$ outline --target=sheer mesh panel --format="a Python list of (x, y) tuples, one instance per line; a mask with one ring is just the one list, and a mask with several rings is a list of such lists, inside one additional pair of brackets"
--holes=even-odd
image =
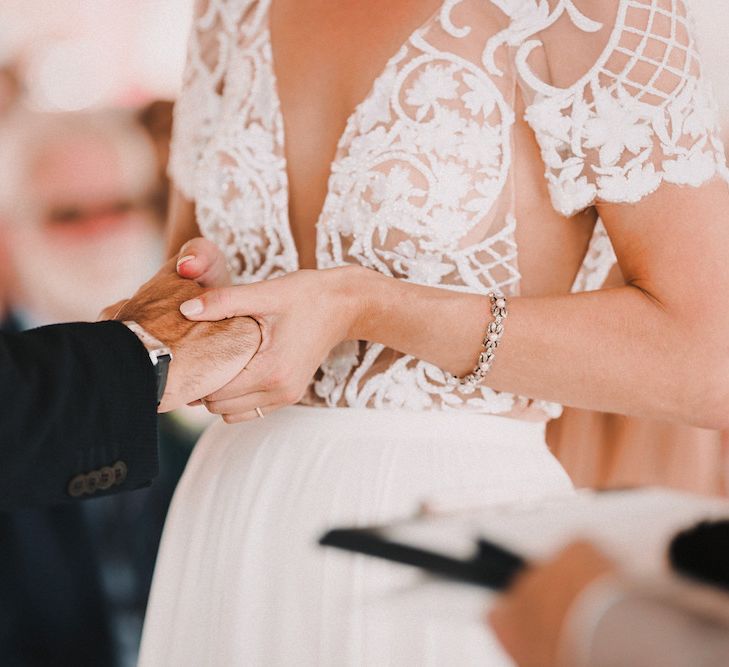
[[(528, 96), (534, 100), (526, 115), (539, 140), (547, 170), (546, 174), (555, 209), (568, 216), (598, 201), (633, 203), (658, 189), (662, 182), (697, 186), (719, 174), (726, 177), (723, 147), (720, 142), (713, 99), (702, 73), (686, 3), (681, 0), (625, 0), (601, 3), (601, 14), (614, 7), (615, 17), (605, 48), (596, 63), (583, 63), (584, 76), (568, 87), (558, 87), (559, 70), (574, 67), (582, 48), (590, 49), (586, 40), (600, 39), (604, 31), (595, 28), (577, 33), (569, 55), (561, 46), (565, 31), (565, 15), (539, 32), (539, 40), (533, 40), (520, 47), (520, 70)], [(528, 68), (529, 55), (539, 48), (544, 48), (553, 80), (543, 81)], [(559, 2), (556, 11), (568, 3)]]

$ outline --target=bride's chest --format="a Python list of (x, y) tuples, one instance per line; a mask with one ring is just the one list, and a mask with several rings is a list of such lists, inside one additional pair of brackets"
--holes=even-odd
[(289, 195), (288, 208), (290, 224), (299, 252), (300, 264), (309, 267), (315, 265), (314, 227), (326, 196), (330, 165), (348, 118), (357, 104), (367, 96), (373, 82), (382, 71), (390, 56), (398, 51), (414, 28), (423, 24), (440, 5), (441, 0), (345, 0), (334, 3), (328, 0), (275, 0), (269, 7), (269, 26), (273, 67), (285, 131), (285, 150)]
[[(332, 126), (343, 126), (351, 110), (369, 93), (373, 82), (382, 71), (389, 58), (404, 44), (415, 29), (424, 25), (442, 5), (443, 0), (339, 0), (272, 0), (268, 6), (268, 17), (264, 26), (269, 29), (278, 92), (288, 127), (298, 125), (298, 117), (313, 109), (329, 118)], [(335, 133), (335, 143), (340, 133)]]
[[(290, 216), (293, 195), (297, 196), (298, 210), (309, 210), (319, 268), (357, 262), (395, 276), (433, 284), (447, 283), (483, 290), (499, 286), (507, 289), (518, 281), (513, 217), (502, 201), (507, 196), (511, 161), (514, 79), (508, 60), (497, 61), (499, 76), (485, 70), (481, 59), (489, 38), (497, 32), (498, 22), (482, 20), (470, 28), (468, 40), (439, 2), (424, 19), (406, 2), (396, 4), (410, 18), (396, 30), (382, 31), (382, 21), (361, 21), (364, 33), (382, 32), (379, 49), (368, 52), (363, 45), (374, 38), (370, 33), (353, 39), (352, 23), (338, 33), (331, 16), (303, 13), (297, 18), (260, 13), (242, 24), (235, 47), (229, 50), (217, 124), (203, 155), (198, 178), (198, 213), (201, 229), (229, 249), (229, 258), (247, 281), (297, 269), (300, 263)], [(400, 34), (420, 19), (413, 33)], [(318, 50), (317, 38), (330, 42)]]

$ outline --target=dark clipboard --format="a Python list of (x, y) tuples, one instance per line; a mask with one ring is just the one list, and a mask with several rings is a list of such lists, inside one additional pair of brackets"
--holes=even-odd
[(326, 546), (376, 557), (407, 565), (418, 567), (436, 576), (468, 583), (498, 591), (505, 590), (517, 575), (528, 567), (528, 562), (521, 556), (498, 545), (483, 539), (477, 540), (473, 556), (467, 559), (459, 559), (433, 551), (390, 540), (376, 527), (370, 528), (343, 528), (330, 530), (320, 538), (319, 544)]

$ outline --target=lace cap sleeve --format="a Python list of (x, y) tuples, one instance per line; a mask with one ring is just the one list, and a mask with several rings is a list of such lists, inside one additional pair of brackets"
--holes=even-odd
[(230, 47), (230, 32), (225, 28), (231, 19), (226, 14), (225, 3), (220, 0), (195, 0), (192, 26), (188, 42), (187, 55), (181, 91), (174, 108), (174, 119), (168, 172), (176, 187), (190, 200), (194, 199), (195, 172), (204, 145), (212, 135), (221, 106), (220, 98)]
[(634, 203), (658, 189), (662, 182), (698, 186), (718, 175), (728, 178), (713, 96), (703, 76), (690, 13), (684, 0), (534, 0), (531, 35), (517, 50), (517, 66), (527, 102), (526, 119), (536, 134), (546, 169), (546, 175), (554, 208), (567, 217), (599, 201)]

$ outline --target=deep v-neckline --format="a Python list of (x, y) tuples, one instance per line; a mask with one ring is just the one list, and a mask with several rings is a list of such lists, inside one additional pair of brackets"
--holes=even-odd
[[(352, 109), (347, 116), (342, 131), (337, 140), (335, 150), (328, 166), (324, 199), (314, 224), (315, 244), (314, 264), (316, 268), (322, 268), (320, 264), (320, 249), (322, 228), (332, 195), (331, 182), (338, 162), (350, 133), (350, 126), (356, 119), (362, 107), (369, 101), (377, 87), (378, 82), (386, 75), (398, 60), (401, 52), (420, 33), (426, 31), (441, 14), (444, 7), (452, 0), (441, 0), (430, 15), (413, 29), (388, 58), (371, 81), (363, 97)], [(270, 57), (271, 82), (275, 113), (277, 124), (280, 129), (280, 146), (282, 162), (282, 180), (285, 197), (285, 210), (286, 232), (293, 255), (296, 269), (301, 269), (299, 251), (294, 239), (293, 227), (290, 216), (291, 204), (291, 191), (289, 178), (285, 121), (276, 71), (276, 60), (271, 35), (271, 25), (272, 5), (275, 0), (266, 0), (266, 6), (262, 21), (265, 31), (265, 38)]]

